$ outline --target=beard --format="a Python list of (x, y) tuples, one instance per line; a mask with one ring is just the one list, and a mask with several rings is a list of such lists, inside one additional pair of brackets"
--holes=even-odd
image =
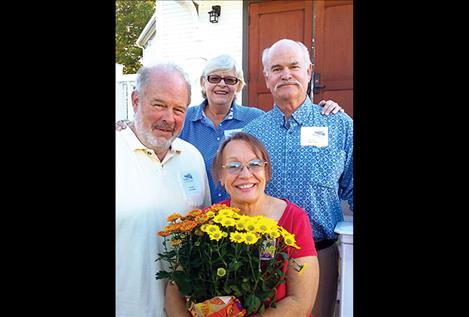
[(170, 147), (172, 142), (178, 137), (175, 133), (171, 138), (167, 139), (161, 136), (160, 137), (156, 136), (153, 132), (154, 129), (164, 128), (165, 129), (173, 129), (175, 128), (165, 123), (158, 123), (152, 126), (151, 129), (145, 129), (143, 118), (138, 111), (134, 117), (134, 125), (137, 135), (143, 140), (141, 140), (144, 145), (158, 153), (166, 152)]

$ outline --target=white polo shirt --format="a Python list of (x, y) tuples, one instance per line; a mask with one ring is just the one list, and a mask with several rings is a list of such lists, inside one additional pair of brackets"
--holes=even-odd
[(145, 147), (138, 139), (131, 129), (116, 131), (116, 317), (164, 317), (164, 281), (155, 279), (156, 272), (161, 269), (161, 261), (155, 262), (159, 252), (162, 252), (162, 238), (157, 236), (157, 232), (163, 230), (167, 222), (167, 217), (174, 212), (185, 213), (195, 208), (204, 208), (210, 205), (210, 192), (203, 158), (199, 151), (191, 144), (178, 138), (174, 140), (170, 150), (161, 163), (153, 151)]

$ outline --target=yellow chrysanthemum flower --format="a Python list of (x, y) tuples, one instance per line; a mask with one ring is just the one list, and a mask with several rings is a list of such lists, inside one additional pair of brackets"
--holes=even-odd
[(260, 219), (259, 220), (257, 224), (258, 230), (258, 232), (263, 233), (267, 233), (271, 231), (274, 227), (276, 230), (276, 222), (271, 219), (264, 217)]
[(217, 275), (220, 277), (222, 277), (226, 275), (226, 269), (222, 268), (218, 268), (217, 271)]
[(225, 220), (225, 216), (218, 214), (213, 218), (213, 221), (217, 223), (221, 223), (223, 220), (224, 218)]
[(257, 242), (259, 238), (256, 234), (251, 232), (247, 232), (245, 235), (245, 239), (244, 242), (249, 245), (253, 244)]
[(211, 224), (206, 226), (204, 231), (208, 233), (209, 234), (217, 232), (220, 232), (221, 231), (219, 226)]
[(296, 243), (294, 235), (290, 234), (285, 234), (283, 235), (285, 243), (285, 244), (289, 246), (293, 247), (297, 249), (301, 249), (300, 248)]
[(210, 240), (215, 240), (217, 241), (221, 239), (222, 237), (222, 232), (220, 231), (215, 232), (209, 233), (209, 236)]
[(221, 220), (221, 222), (222, 226), (227, 227), (235, 226), (235, 220), (230, 217), (226, 217)]
[(229, 217), (233, 216), (234, 213), (232, 209), (226, 208), (219, 210), (218, 214), (224, 216)]
[(280, 234), (278, 230), (276, 229), (278, 228), (276, 228), (266, 233), (268, 234), (270, 238), (275, 239), (281, 236), (280, 235)]
[(230, 233), (230, 241), (237, 243), (240, 243), (244, 242), (245, 238), (245, 234), (241, 232), (237, 231)]
[(246, 220), (245, 218), (241, 218), (236, 221), (236, 229), (240, 231), (245, 230), (246, 230)]
[(251, 232), (257, 232), (258, 228), (257, 229), (257, 225), (255, 221), (251, 219), (248, 219), (246, 222), (245, 227), (246, 231)]

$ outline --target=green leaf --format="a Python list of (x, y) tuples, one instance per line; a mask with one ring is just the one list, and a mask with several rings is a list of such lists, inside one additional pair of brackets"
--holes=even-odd
[(263, 304), (262, 304), (259, 309), (258, 312), (261, 316), (264, 312), (265, 310), (265, 305)]
[(240, 263), (236, 261), (237, 262), (231, 262), (229, 265), (229, 270), (232, 271), (237, 271), (240, 267)]
[(164, 271), (160, 271), (155, 274), (155, 278), (158, 280), (159, 279), (170, 279), (170, 278), (172, 274), (169, 272)]
[(251, 287), (250, 284), (246, 283), (242, 283), (241, 286), (241, 288), (245, 291), (251, 291)]
[(197, 268), (203, 265), (203, 263), (204, 263), (202, 259), (197, 257), (193, 257), (191, 261), (190, 262), (190, 263), (193, 268)]
[(288, 258), (289, 258), (287, 253), (283, 252), (278, 252), (278, 254), (282, 256), (284, 259), (284, 260), (288, 260)]
[(192, 293), (192, 284), (189, 279), (183, 271), (175, 271), (174, 274), (174, 279), (179, 289), (182, 294), (187, 295)]
[(116, 63), (124, 65), (123, 74), (134, 74), (141, 66), (140, 59), (143, 54), (142, 48), (138, 47), (136, 43), (137, 40), (147, 23), (155, 11), (156, 2), (153, 0), (137, 1), (134, 0), (130, 1), (116, 1), (116, 25), (115, 29), (116, 35)]
[(233, 284), (231, 285), (230, 286), (231, 290), (233, 290), (236, 297), (237, 296), (241, 296), (242, 294), (242, 293), (238, 286)]
[(271, 289), (267, 291), (266, 291), (263, 293), (259, 294), (259, 296), (258, 296), (261, 301), (264, 301), (270, 298), (273, 298), (273, 296), (275, 293), (275, 291)]
[(251, 314), (253, 312), (258, 310), (261, 303), (260, 299), (256, 296), (252, 294), (251, 294), (246, 297), (247, 309), (247, 315)]

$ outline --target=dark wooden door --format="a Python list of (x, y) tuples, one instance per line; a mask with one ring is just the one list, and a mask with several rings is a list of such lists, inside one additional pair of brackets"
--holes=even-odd
[(255, 106), (264, 110), (270, 110), (273, 105), (273, 100), (264, 80), (261, 59), (263, 49), (270, 46), (279, 39), (288, 38), (302, 42), (309, 48), (312, 59), (314, 71), (320, 74), (320, 81), (318, 85), (324, 85), (314, 97), (316, 103), (323, 99), (331, 99), (337, 102), (345, 109), (347, 113), (353, 116), (353, 6), (353, 0), (343, 1), (336, 0), (332, 1), (291, 1), (251, 1), (248, 5), (249, 22), (248, 29), (248, 105)]
[(308, 48), (311, 48), (313, 12), (311, 1), (293, 1), (270, 1), (254, 3), (250, 3), (248, 7), (249, 17), (248, 72), (249, 76), (248, 87), (248, 104), (267, 111), (271, 109), (273, 105), (273, 101), (270, 92), (266, 86), (262, 70), (263, 69), (261, 58), (263, 49), (270, 46), (279, 39), (288, 38), (298, 41), (302, 41)]

